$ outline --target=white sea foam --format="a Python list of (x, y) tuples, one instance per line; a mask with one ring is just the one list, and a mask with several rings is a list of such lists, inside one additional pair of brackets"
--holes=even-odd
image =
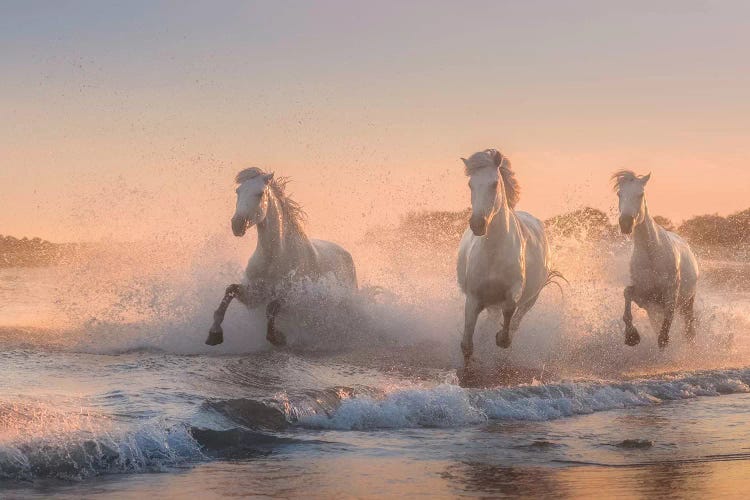
[(429, 388), (406, 388), (393, 391), (380, 398), (361, 396), (343, 400), (339, 408), (329, 414), (318, 414), (301, 417), (299, 424), (305, 427), (344, 430), (363, 430), (384, 428), (437, 427), (457, 427), (481, 423), (490, 420), (519, 420), (542, 421), (609, 410), (657, 404), (667, 401), (725, 394), (750, 392), (750, 370), (721, 370), (654, 379), (642, 379), (623, 382), (572, 382), (544, 385), (537, 384), (495, 389), (471, 389), (445, 384)]
[[(0, 442), (0, 479), (29, 480), (42, 477), (75, 480), (107, 473), (128, 473), (161, 471), (174, 466), (203, 458), (201, 447), (190, 434), (189, 427), (183, 424), (169, 425), (159, 421), (151, 421), (130, 429), (112, 427), (108, 424), (92, 427), (91, 423), (72, 430), (71, 425), (77, 426), (81, 424), (81, 415), (71, 414), (60, 414), (58, 422), (48, 421), (52, 432), (29, 432), (10, 438), (4, 435)], [(40, 419), (39, 415), (34, 415), (34, 419)]]

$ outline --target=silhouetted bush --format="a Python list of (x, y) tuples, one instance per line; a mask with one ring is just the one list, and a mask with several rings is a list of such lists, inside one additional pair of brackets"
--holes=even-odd
[(750, 208), (733, 214), (727, 217), (727, 220), (733, 243), (740, 244), (750, 244)]
[(459, 212), (447, 211), (432, 211), (410, 212), (403, 217), (400, 222), (399, 227), (404, 234), (414, 238), (421, 238), (429, 234), (429, 241), (433, 244), (443, 244), (458, 243), (467, 228), (471, 210), (467, 209)]
[(685, 237), (691, 242), (698, 244), (719, 245), (731, 244), (733, 238), (730, 229), (730, 225), (727, 219), (716, 214), (709, 215), (701, 215), (693, 217), (683, 222), (678, 229), (679, 234)]
[(73, 250), (73, 245), (65, 244), (57, 244), (37, 238), (29, 239), (25, 237), (20, 239), (10, 236), (4, 236), (0, 235), (0, 268), (15, 267), (36, 267), (47, 266), (59, 263), (65, 257), (70, 255)]
[(676, 229), (672, 221), (668, 218), (660, 215), (655, 215), (657, 216), (653, 216), (653, 220), (659, 225), (668, 231), (675, 232)]
[(545, 225), (551, 236), (561, 236), (569, 238), (592, 240), (598, 241), (611, 239), (617, 235), (617, 227), (610, 223), (609, 217), (603, 211), (590, 207), (585, 207), (567, 213), (549, 218), (545, 221)]

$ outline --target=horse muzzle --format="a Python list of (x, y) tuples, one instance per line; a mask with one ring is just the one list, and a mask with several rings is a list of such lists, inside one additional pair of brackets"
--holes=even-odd
[(233, 217), (231, 221), (232, 230), (234, 235), (238, 237), (242, 237), (246, 232), (248, 226), (248, 222), (246, 218), (242, 217)]
[(634, 217), (624, 215), (619, 218), (619, 225), (622, 233), (627, 235), (631, 234), (633, 229), (634, 223)]
[(481, 216), (472, 215), (469, 222), (469, 226), (475, 236), (483, 236), (486, 234), (487, 226), (487, 219)]

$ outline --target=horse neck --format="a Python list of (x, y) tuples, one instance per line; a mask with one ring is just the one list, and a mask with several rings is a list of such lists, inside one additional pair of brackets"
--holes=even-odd
[(635, 227), (633, 233), (634, 243), (636, 246), (644, 248), (649, 251), (657, 247), (660, 243), (659, 228), (649, 213), (647, 205), (644, 200), (644, 218), (642, 222)]
[(487, 239), (489, 243), (496, 245), (501, 245), (510, 241), (514, 241), (514, 235), (518, 233), (515, 230), (517, 225), (517, 221), (513, 212), (508, 206), (504, 194), (501, 199), (497, 202), (497, 210), (490, 223), (487, 229)]
[(257, 224), (258, 238), (258, 247), (269, 262), (281, 262), (286, 259), (293, 263), (310, 253), (311, 244), (305, 234), (300, 231), (298, 226), (290, 223), (290, 215), (286, 213), (283, 203), (270, 189), (268, 193), (269, 198), (266, 216), (263, 221)]

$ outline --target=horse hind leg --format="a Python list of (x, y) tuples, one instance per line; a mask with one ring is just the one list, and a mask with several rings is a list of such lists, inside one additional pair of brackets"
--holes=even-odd
[(508, 301), (502, 305), (503, 317), (503, 328), (496, 335), (496, 344), (500, 347), (505, 349), (510, 347), (512, 342), (511, 333), (511, 325), (513, 317), (517, 310), (517, 307), (515, 301)]
[(523, 305), (518, 307), (514, 314), (513, 314), (510, 326), (510, 331), (511, 335), (515, 333), (520, 327), (522, 320), (525, 316), (530, 310), (533, 306), (536, 301), (536, 297), (533, 300), (528, 302)]
[(685, 324), (685, 337), (690, 342), (695, 342), (695, 326), (696, 320), (694, 312), (694, 295), (692, 297), (680, 305), (680, 312)]
[(669, 333), (673, 319), (676, 307), (676, 293), (667, 295), (664, 300), (664, 315), (663, 320), (658, 337), (658, 343), (660, 350), (666, 347), (669, 341)]
[(282, 307), (282, 303), (280, 299), (273, 299), (268, 305), (266, 309), (267, 325), (267, 333), (266, 338), (271, 344), (277, 347), (281, 347), (286, 345), (286, 338), (284, 334), (276, 328), (275, 323), (277, 316)]

